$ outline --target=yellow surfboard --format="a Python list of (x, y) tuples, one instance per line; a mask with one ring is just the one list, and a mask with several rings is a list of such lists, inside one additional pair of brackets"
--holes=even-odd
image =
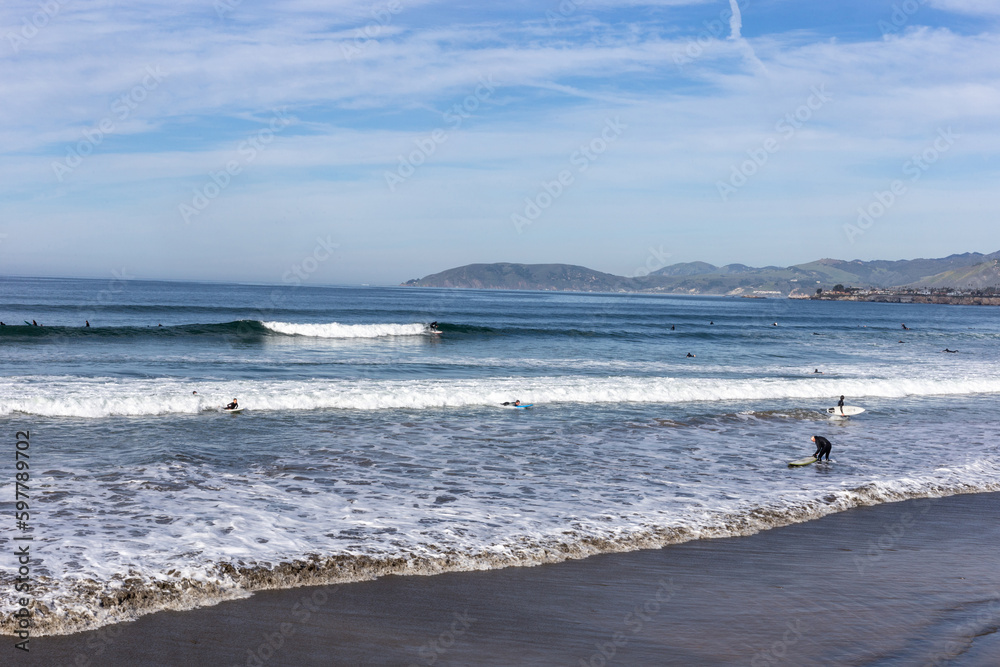
[(814, 456), (810, 456), (805, 458), (790, 462), (788, 464), (789, 467), (799, 467), (808, 465), (813, 463), (817, 460)]

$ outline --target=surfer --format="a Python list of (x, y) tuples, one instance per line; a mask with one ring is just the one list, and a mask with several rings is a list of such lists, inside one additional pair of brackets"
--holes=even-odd
[(813, 371), (813, 374), (823, 374), (822, 372), (818, 370), (818, 368)]
[(904, 323), (902, 324), (901, 325), (903, 330), (909, 330), (909, 328)]
[(811, 441), (815, 443), (817, 448), (815, 453), (812, 455), (816, 458), (816, 462), (820, 462), (825, 454), (826, 460), (829, 461), (829, 455), (832, 448), (831, 442), (823, 436), (812, 436)]
[(32, 325), (34, 326), (38, 326), (37, 322), (34, 320), (32, 320)]
[(429, 328), (433, 331), (437, 331), (438, 329), (438, 323), (439, 322), (435, 321), (430, 323)]
[(674, 331), (675, 330), (675, 326), (673, 324), (671, 327), (671, 331)]
[(840, 410), (841, 414), (843, 414), (843, 410), (845, 403), (845, 396), (841, 394), (837, 407), (841, 409)]
[(693, 358), (697, 356), (689, 352), (686, 356), (688, 358)]
[(516, 400), (512, 402), (504, 402), (500, 405), (507, 406), (512, 406), (516, 407), (521, 405), (521, 404), (520, 400)]
[(85, 327), (88, 328), (90, 327), (89, 320), (85, 321)]
[(233, 410), (238, 408), (238, 403), (237, 398), (234, 397), (231, 403), (225, 406), (223, 410)]
[(948, 353), (958, 353), (958, 350), (951, 350), (947, 348), (946, 347), (943, 351), (943, 352)]

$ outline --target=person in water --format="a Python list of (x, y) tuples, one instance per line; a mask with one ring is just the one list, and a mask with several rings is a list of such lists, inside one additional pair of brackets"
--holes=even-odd
[(227, 410), (233, 410), (238, 408), (238, 403), (237, 398), (234, 397), (234, 398), (230, 404), (226, 405), (224, 409)]
[(946, 347), (943, 351), (943, 352), (948, 353), (958, 353), (958, 350), (951, 350), (947, 348)]
[(37, 322), (34, 320), (32, 320), (32, 325), (34, 326), (38, 326)]
[(438, 321), (434, 321), (430, 323), (429, 328), (434, 331), (438, 330)]
[(513, 402), (504, 402), (500, 405), (507, 406), (512, 406), (516, 407), (521, 405), (521, 404), (520, 400), (516, 400)]
[(909, 328), (904, 323), (902, 324), (901, 325), (903, 330), (909, 330)]
[(816, 444), (817, 449), (813, 455), (818, 462), (823, 459), (824, 455), (829, 462), (829, 455), (833, 446), (830, 441), (824, 437), (816, 435), (811, 438), (811, 441)]
[(88, 328), (90, 327), (89, 320), (85, 321), (85, 327)]
[(818, 370), (818, 368), (813, 371), (813, 374), (823, 374), (822, 372)]
[(838, 408), (840, 408), (840, 412), (843, 413), (843, 409), (845, 404), (845, 396), (841, 394), (839, 401), (837, 405)]
[(697, 356), (689, 352), (686, 356), (688, 358), (693, 358)]

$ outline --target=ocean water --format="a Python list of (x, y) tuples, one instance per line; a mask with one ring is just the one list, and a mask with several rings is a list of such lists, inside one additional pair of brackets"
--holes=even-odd
[[(744, 535), (854, 507), (917, 497), (1000, 490), (997, 401), (1000, 390), (1000, 311), (994, 308), (664, 296), (382, 288), (340, 288), (4, 278), (0, 288), (0, 429), (12, 460), (16, 431), (31, 431), (31, 526), (37, 633), (66, 633), (124, 620), (162, 609), (182, 609), (247, 595), (251, 590), (367, 579), (389, 573), (410, 574), (529, 565), (718, 536)], [(832, 463), (791, 470), (785, 463), (812, 453), (811, 435), (824, 435), (833, 442)], [(0, 559), (0, 604), (6, 620), (13, 609), (14, 559)], [(841, 396), (868, 411), (850, 420), (832, 420), (823, 412)], [(0, 550), (11, 553), (16, 532), (10, 519), (0, 534)], [(235, 396), (246, 411), (235, 416), (219, 409)], [(0, 499), (0, 515), (13, 517), (13, 492)], [(535, 407), (516, 411), (499, 405), (517, 398)], [(437, 320), (443, 333), (433, 335), (426, 325)]]

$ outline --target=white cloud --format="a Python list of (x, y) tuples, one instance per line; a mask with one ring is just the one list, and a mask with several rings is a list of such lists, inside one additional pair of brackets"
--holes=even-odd
[(740, 9), (737, 0), (729, 0), (731, 9), (730, 25), (731, 33), (729, 38), (735, 40), (741, 38), (742, 19)]
[[(204, 266), (225, 247), (216, 231), (235, 219), (262, 247), (311, 241), (317, 229), (340, 228), (355, 247), (373, 247), (351, 259), (373, 280), (403, 279), (466, 261), (550, 256), (567, 246), (541, 240), (581, 233), (597, 242), (573, 261), (611, 270), (631, 270), (591, 261), (602, 253), (686, 239), (692, 249), (712, 247), (721, 231), (757, 226), (771, 234), (828, 238), (874, 190), (886, 187), (906, 158), (923, 149), (939, 127), (953, 126), (964, 138), (921, 183), (941, 199), (915, 195), (895, 210), (909, 213), (917, 202), (933, 213), (961, 218), (974, 230), (990, 230), (987, 210), (999, 197), (984, 174), (999, 154), (1000, 76), (993, 34), (966, 36), (943, 29), (916, 28), (885, 39), (847, 43), (800, 32), (743, 39), (741, 15), (734, 14), (728, 40), (722, 17), (717, 36), (704, 42), (699, 57), (679, 68), (675, 59), (692, 42), (659, 24), (585, 16), (552, 26), (532, 13), (526, 22), (436, 22), (428, 29), (403, 20), (406, 11), (436, 10), (437, 4), (410, 5), (352, 60), (341, 49), (370, 18), (370, 8), (344, 3), (334, 10), (302, 0), (292, 12), (243, 5), (222, 23), (208, 4), (181, 5), (175, 12), (150, 3), (112, 13), (70, 6), (17, 55), (0, 51), (0, 148), (0, 204), (7, 257), (28, 249), (25, 262), (72, 254), (89, 229), (112, 249), (93, 253), (110, 257), (116, 247), (149, 267), (170, 265), (150, 238), (165, 239), (163, 248), (190, 248)], [(511, 230), (509, 215), (615, 114), (630, 127), (538, 224), (530, 244)], [(233, 154), (241, 138), (274, 107), (287, 105), (297, 120), (185, 231), (176, 208)], [(474, 91), (478, 78), (493, 75), (500, 86), (396, 194), (388, 191), (382, 174), (420, 138), (444, 124), (442, 112)], [(60, 151), (110, 113), (110, 104), (141, 82), (145, 67), (159, 65), (168, 75), (62, 185), (53, 178), (51, 150)], [(714, 184), (776, 132), (775, 123), (804, 104), (813, 86), (825, 84), (834, 99), (815, 111), (728, 206), (718, 200)], [(417, 267), (408, 247), (435, 246), (434, 267)], [(731, 260), (740, 260), (740, 234), (726, 234)], [(380, 238), (399, 246), (376, 263)], [(766, 27), (766, 18), (756, 10), (747, 19)], [(788, 262), (813, 255), (798, 248)], [(625, 233), (607, 222), (629, 220)], [(239, 266), (236, 255), (219, 266)]]

